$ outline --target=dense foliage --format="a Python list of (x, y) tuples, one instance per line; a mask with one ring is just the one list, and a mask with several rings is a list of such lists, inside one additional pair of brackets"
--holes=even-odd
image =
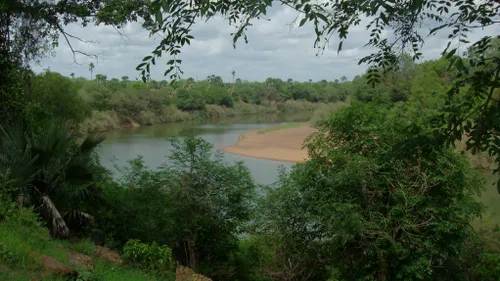
[(131, 238), (150, 243), (156, 242), (168, 246), (172, 249), (174, 258), (180, 263), (201, 271), (210, 276), (225, 279), (233, 275), (235, 271), (226, 262), (237, 247), (238, 238), (250, 216), (252, 200), (255, 191), (255, 187), (247, 168), (240, 163), (232, 165), (223, 162), (221, 155), (212, 153), (212, 146), (202, 139), (189, 137), (181, 141), (174, 139), (170, 141), (174, 151), (169, 157), (169, 163), (155, 171), (148, 170), (140, 158), (132, 161), (126, 170), (121, 181), (113, 185), (104, 187), (105, 204), (98, 223), (97, 236), (121, 247)]
[(0, 173), (9, 174), (9, 178), (16, 180), (17, 188), (11, 192), (19, 204), (33, 206), (45, 219), (53, 236), (67, 237), (69, 233), (68, 223), (74, 221), (91, 220), (92, 216), (86, 212), (88, 205), (93, 199), (96, 192), (95, 181), (102, 179), (103, 169), (99, 164), (94, 150), (104, 138), (97, 136), (88, 136), (82, 141), (78, 141), (76, 135), (69, 133), (69, 127), (62, 123), (53, 121), (44, 127), (29, 131), (21, 127), (0, 127)]
[(234, 84), (224, 83), (218, 75), (197, 82), (190, 78), (171, 85), (164, 81), (159, 82), (151, 80), (147, 83), (131, 81), (127, 77), (108, 79), (105, 75), (97, 74), (95, 80), (88, 80), (84, 78), (66, 77), (54, 72), (48, 71), (30, 77), (30, 86), (33, 90), (29, 96), (24, 97), (21, 113), (26, 120), (34, 126), (47, 120), (60, 119), (71, 121), (82, 133), (108, 130), (128, 126), (178, 122), (204, 118), (216, 119), (235, 116), (290, 113), (314, 110), (324, 103), (342, 102), (350, 93), (350, 82), (343, 80), (343, 83), (322, 81), (318, 82), (298, 82), (290, 79), (286, 82), (279, 79), (269, 78), (263, 82), (250, 82), (237, 79)]

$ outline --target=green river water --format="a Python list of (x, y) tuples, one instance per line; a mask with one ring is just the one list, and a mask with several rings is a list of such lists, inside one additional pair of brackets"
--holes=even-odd
[[(124, 166), (127, 161), (135, 158), (140, 155), (144, 158), (145, 163), (151, 168), (155, 168), (168, 160), (167, 156), (172, 148), (166, 141), (166, 137), (180, 137), (190, 135), (200, 136), (214, 145), (214, 149), (221, 150), (226, 146), (236, 143), (239, 136), (247, 131), (292, 122), (306, 121), (310, 119), (312, 112), (306, 112), (302, 114), (270, 116), (254, 116), (217, 121), (174, 124), (163, 124), (118, 130), (105, 133), (106, 139), (99, 149), (101, 163), (106, 167), (114, 170), (114, 165)], [(271, 184), (276, 180), (278, 173), (278, 168), (282, 166), (289, 170), (293, 163), (251, 158), (224, 153), (225, 160), (229, 162), (242, 161), (249, 169), (255, 181), (260, 184)], [(487, 208), (485, 216), (495, 222), (500, 223), (500, 196), (492, 184), (497, 177), (486, 171), (488, 183), (480, 199)]]

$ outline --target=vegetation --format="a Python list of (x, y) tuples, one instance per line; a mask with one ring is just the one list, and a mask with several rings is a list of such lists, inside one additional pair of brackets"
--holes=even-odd
[(293, 123), (289, 123), (281, 125), (265, 128), (257, 131), (258, 134), (264, 134), (268, 132), (283, 130), (293, 128), (297, 128), (305, 125), (307, 123), (301, 122), (297, 122)]
[(57, 119), (70, 120), (81, 133), (98, 132), (124, 127), (179, 122), (200, 119), (218, 119), (237, 116), (288, 113), (316, 110), (320, 104), (333, 103), (344, 100), (348, 94), (349, 82), (341, 83), (323, 81), (315, 83), (285, 82), (279, 79), (270, 78), (263, 82), (238, 81), (234, 84), (225, 84), (219, 76), (209, 77), (205, 80), (195, 82), (192, 78), (170, 85), (165, 81), (159, 82), (151, 80), (146, 84), (142, 82), (130, 81), (126, 77), (121, 80), (114, 78), (110, 80), (104, 75), (98, 73), (95, 80), (88, 80), (84, 78), (69, 78), (54, 72), (47, 71), (30, 78), (32, 87), (37, 93), (27, 98), (23, 111), (29, 123), (39, 123)]
[[(472, 168), (466, 157), (456, 152), (455, 143), (465, 144), (467, 153), (486, 153), (499, 164), (499, 39), (486, 37), (476, 42), (460, 57), (455, 48), (446, 48), (443, 59), (416, 64), (412, 61), (420, 57), (419, 23), (426, 20), (438, 24), (430, 34), (452, 26), (450, 39), (464, 40), (471, 30), (497, 24), (497, 1), (325, 1), (313, 4), (309, 1), (279, 1), (303, 13), (299, 24), (314, 23), (319, 45), (336, 32), (340, 37), (339, 51), (350, 27), (358, 24), (365, 15), (375, 20), (368, 26), (373, 30), (368, 44), (381, 50), (362, 59), (371, 66), (364, 75), (348, 80), (301, 83), (270, 78), (263, 83), (239, 81), (234, 71), (231, 85), (213, 74), (202, 81), (178, 79), (180, 48), (192, 40), (190, 27), (200, 16), (206, 19), (221, 14), (240, 24), (234, 38), (240, 38), (253, 19), (262, 16), (272, 1), (216, 1), (201, 2), (157, 1), (79, 1), (1, 1), (0, 6), (0, 280), (58, 279), (43, 273), (43, 256), (75, 269), (80, 280), (171, 280), (177, 265), (187, 266), (215, 280), (382, 280), (497, 280), (500, 273), (500, 227), (480, 220), (484, 207), (477, 201), (486, 181)], [(142, 157), (131, 161), (116, 180), (100, 164), (94, 150), (103, 139), (99, 137), (78, 138), (75, 132), (94, 130), (92, 117), (101, 122), (94, 127), (107, 129), (115, 123), (148, 124), (197, 118), (316, 109), (318, 104), (344, 101), (348, 95), (354, 99), (349, 106), (322, 105), (312, 122), (320, 130), (305, 142), (310, 159), (281, 174), (274, 186), (257, 186), (243, 163), (226, 163), (203, 138), (190, 137), (169, 140), (173, 148), (166, 164), (154, 170), (147, 169)], [(89, 64), (90, 80), (66, 77), (49, 71), (36, 75), (29, 70), (29, 63), (41, 58), (56, 45), (58, 35), (75, 39), (63, 29), (67, 23), (121, 25), (140, 18), (151, 32), (166, 32), (160, 46), (138, 66), (145, 83), (114, 79), (95, 73), (95, 64)], [(149, 74), (150, 66), (164, 51), (173, 57), (167, 62), (173, 83), (151, 81)], [(119, 250), (127, 264), (114, 267), (97, 258), (97, 244)], [(70, 250), (90, 255), (95, 260), (93, 268), (70, 264)], [(392, 27), (395, 41), (380, 37), (383, 29)], [(408, 43), (410, 56), (400, 54), (398, 50), (408, 51)]]
[[(447, 0), (440, 1), (432, 0), (406, 1), (399, 0), (385, 1), (324, 1), (320, 3), (309, 0), (279, 0), (279, 4), (289, 7), (298, 13), (297, 20), (300, 28), (308, 22), (313, 25), (315, 38), (314, 45), (320, 54), (329, 44), (331, 39), (337, 37), (338, 51), (342, 51), (343, 44), (347, 39), (351, 29), (360, 24), (365, 25), (370, 32), (366, 45), (376, 50), (360, 59), (359, 64), (368, 64), (367, 79), (373, 85), (382, 82), (392, 70), (404, 69), (406, 57), (414, 61), (422, 58), (422, 49), (425, 43), (422, 25), (426, 25), (430, 30), (428, 36), (435, 36), (440, 32), (447, 32), (448, 43), (442, 53), (449, 60), (448, 65), (454, 66), (454, 72), (449, 73), (453, 86), (447, 88), (448, 95), (443, 97), (447, 102), (442, 105), (440, 119), (442, 123), (438, 131), (447, 138), (450, 144), (462, 139), (468, 133), (467, 147), (472, 153), (485, 152), (494, 157), (497, 164), (496, 172), (500, 171), (499, 105), (497, 96), (499, 87), (500, 66), (498, 37), (485, 36), (474, 42), (469, 41), (468, 35), (475, 30), (487, 27), (497, 27), (500, 22), (498, 15), (500, 5), (497, 1)], [(231, 34), (234, 48), (240, 37), (249, 42), (246, 33), (254, 20), (264, 17), (275, 1), (263, 0), (259, 1), (249, 0), (234, 2), (219, 1), (197, 2), (178, 0), (158, 0), (149, 8), (156, 18), (145, 26), (151, 33), (165, 35), (158, 45), (137, 67), (144, 81), (149, 74), (151, 65), (164, 54), (175, 58), (168, 61), (165, 76), (169, 74), (171, 79), (179, 79), (182, 72), (179, 65), (183, 62), (179, 57), (183, 46), (193, 40), (192, 27), (200, 22), (221, 16), (228, 19), (228, 23), (235, 26), (235, 31)], [(460, 44), (472, 44), (465, 58), (458, 54)], [(497, 185), (500, 194), (500, 180)], [(399, 75), (409, 74), (402, 71)]]

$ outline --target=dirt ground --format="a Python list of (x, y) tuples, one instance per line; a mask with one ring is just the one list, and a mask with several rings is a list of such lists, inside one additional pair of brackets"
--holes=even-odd
[(307, 151), (302, 148), (303, 142), (308, 136), (317, 131), (317, 129), (306, 126), (293, 128), (267, 132), (259, 135), (258, 130), (248, 132), (240, 136), (237, 144), (225, 147), (224, 151), (228, 153), (249, 157), (290, 162), (301, 162), (307, 160)]

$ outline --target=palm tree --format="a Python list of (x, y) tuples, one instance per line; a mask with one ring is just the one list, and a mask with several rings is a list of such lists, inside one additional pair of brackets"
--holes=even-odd
[(309, 83), (311, 84), (312, 83), (312, 79), (309, 79)]
[(93, 70), (95, 67), (93, 63), (91, 62), (89, 65), (89, 70), (91, 75), (89, 76), (91, 76), (90, 80), (92, 80), (92, 74)]
[(342, 76), (340, 79), (341, 82), (343, 83), (347, 81), (348, 80), (346, 76)]
[(75, 76), (75, 75), (76, 74), (72, 73), (70, 75), (73, 80)]
[(233, 70), (231, 73), (233, 77), (233, 85), (235, 82), (235, 76), (236, 72)]
[(42, 126), (40, 134), (25, 130), (21, 126), (0, 127), (0, 172), (9, 173), (10, 177), (15, 180), (19, 187), (14, 194), (20, 203), (33, 206), (47, 222), (53, 236), (58, 237), (67, 237), (69, 233), (68, 222), (73, 221), (82, 222), (93, 219), (91, 215), (80, 209), (85, 203), (89, 203), (95, 196), (97, 189), (93, 183), (94, 178), (100, 174), (94, 150), (104, 139), (100, 136), (88, 136), (81, 143), (77, 142), (77, 136), (71, 133), (69, 126), (62, 122), (52, 122), (48, 125)]

